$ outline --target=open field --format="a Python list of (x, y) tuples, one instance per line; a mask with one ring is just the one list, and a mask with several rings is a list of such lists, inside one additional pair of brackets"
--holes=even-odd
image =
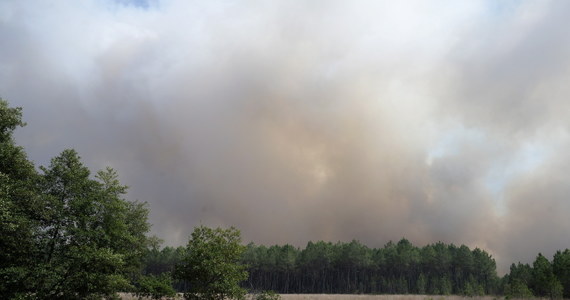
[[(429, 295), (367, 295), (345, 294), (281, 294), (282, 300), (468, 300), (486, 300), (501, 299), (502, 297), (485, 296), (483, 297), (466, 297), (453, 295), (449, 296)], [(138, 298), (129, 294), (121, 293), (121, 299), (126, 300), (134, 300)], [(180, 299), (182, 299), (182, 295), (180, 295)], [(247, 300), (251, 299), (249, 296)]]

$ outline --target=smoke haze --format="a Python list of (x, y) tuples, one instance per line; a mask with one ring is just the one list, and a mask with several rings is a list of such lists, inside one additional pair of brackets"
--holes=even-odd
[(195, 225), (237, 226), (245, 240), (263, 244), (288, 243), (303, 247), (308, 240), (357, 240), (374, 247), (405, 237), (419, 245), (439, 241), (484, 248), (496, 257), (501, 273), (514, 261), (531, 262), (539, 251), (550, 257), (557, 249), (570, 248), (570, 155), (570, 84), (570, 37), (566, 28), (570, 13), (570, 2), (558, 1), (309, 1), (206, 1), (164, 0), (134, 1), (6, 1), (0, 2), (0, 95), (14, 106), (22, 106), (27, 127), (17, 130), (17, 139), (38, 165), (45, 165), (64, 148), (75, 148), (93, 170), (112, 165), (130, 188), (128, 197), (149, 202), (153, 231), (169, 245), (183, 245)]

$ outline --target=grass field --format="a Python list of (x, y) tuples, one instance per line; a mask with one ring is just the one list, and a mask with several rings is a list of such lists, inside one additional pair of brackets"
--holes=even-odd
[(498, 298), (493, 296), (475, 297), (449, 296), (427, 295), (373, 295), (335, 294), (291, 294), (287, 295), (281, 295), (283, 300), (463, 300), (467, 299), (488, 300), (492, 300)]

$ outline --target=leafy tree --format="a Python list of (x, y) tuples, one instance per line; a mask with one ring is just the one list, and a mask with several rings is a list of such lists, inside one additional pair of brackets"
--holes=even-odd
[(0, 250), (0, 298), (9, 299), (25, 293), (30, 289), (30, 275), (34, 273), (31, 270), (35, 263), (36, 244), (34, 242), (34, 237), (38, 230), (38, 221), (41, 217), (42, 211), (36, 186), (38, 175), (33, 165), (28, 159), (22, 147), (17, 146), (14, 142), (12, 134), (16, 128), (25, 125), (21, 118), (21, 108), (10, 108), (7, 102), (0, 98)]
[(453, 255), (452, 271), (454, 283), (457, 288), (457, 292), (462, 292), (467, 295), (472, 296), (473, 292), (472, 282), (468, 282), (469, 275), (473, 273), (474, 265), (473, 260), (473, 256), (471, 251), (466, 245), (462, 245), (458, 248), (454, 248)]
[(203, 226), (200, 226), (195, 228), (187, 245), (186, 253), (181, 263), (176, 266), (175, 271), (175, 277), (182, 280), (186, 280), (189, 284), (189, 291), (184, 294), (186, 299), (214, 300), (235, 299), (244, 299), (246, 291), (238, 285), (240, 282), (246, 280), (248, 276), (245, 266), (240, 263), (241, 256), (245, 250), (245, 246), (241, 245), (240, 231), (232, 227), (228, 229), (218, 228), (214, 229)]
[(120, 197), (126, 193), (126, 187), (119, 184), (116, 172), (109, 168), (96, 174), (97, 180), (90, 179), (90, 172), (81, 162), (77, 153), (73, 150), (64, 150), (61, 155), (53, 159), (49, 167), (40, 168), (44, 173), (41, 185), (47, 216), (42, 225), (38, 240), (40, 247), (40, 268), (36, 290), (37, 295), (47, 298), (85, 297), (91, 295), (111, 295), (117, 291), (129, 288), (130, 275), (138, 272), (146, 242), (146, 232), (150, 229), (147, 220), (148, 211), (144, 203), (126, 201)]
[(555, 275), (558, 279), (562, 285), (564, 291), (563, 296), (566, 298), (570, 298), (570, 250), (568, 249), (561, 251), (557, 251), (553, 259), (553, 271)]
[(554, 278), (549, 286), (549, 297), (552, 299), (562, 299), (563, 297), (563, 287), (561, 283), (555, 278)]
[(0, 221), (2, 225), (0, 231), (0, 298), (5, 299), (31, 296), (42, 299), (73, 299), (113, 295), (116, 291), (128, 288), (130, 279), (138, 273), (146, 241), (146, 232), (150, 229), (147, 220), (148, 210), (144, 203), (128, 201), (122, 198), (127, 188), (119, 183), (117, 173), (109, 168), (98, 173), (95, 180), (91, 178), (89, 169), (82, 164), (79, 155), (73, 150), (66, 150), (52, 160), (50, 166), (41, 168), (42, 174), (38, 174), (32, 163), (28, 161), (23, 148), (16, 146), (12, 137), (13, 129), (23, 125), (20, 108), (9, 108), (7, 103), (0, 99)]
[(508, 278), (511, 283), (517, 281), (519, 281), (524, 284), (528, 286), (531, 283), (532, 279), (532, 267), (527, 264), (523, 264), (519, 263), (515, 265), (514, 262), (510, 267), (510, 272), (508, 276), (510, 276)]
[(520, 298), (525, 299), (534, 297), (533, 292), (529, 289), (529, 285), (532, 279), (532, 268), (527, 264), (523, 264), (519, 263), (515, 265), (514, 262), (510, 267), (510, 273), (504, 276), (506, 282), (503, 293), (509, 298)]
[(533, 264), (532, 279), (532, 288), (537, 296), (546, 296), (552, 299), (557, 298), (562, 298), (563, 288), (561, 284), (555, 276), (552, 269), (552, 266), (548, 260), (540, 252)]
[[(470, 270), (470, 273), (473, 277), (473, 279), (477, 286), (477, 290), (479, 295), (486, 294), (494, 294), (498, 291), (499, 279), (496, 272), (496, 263), (494, 259), (486, 252), (478, 248), (477, 248), (472, 251), (473, 261), (473, 265)], [(483, 288), (483, 292), (479, 291)]]

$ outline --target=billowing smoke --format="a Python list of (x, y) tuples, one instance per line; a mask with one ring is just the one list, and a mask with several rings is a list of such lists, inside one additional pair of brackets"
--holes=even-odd
[(502, 271), (513, 261), (531, 262), (538, 251), (550, 256), (555, 250), (570, 247), (570, 208), (569, 137), (570, 113), (570, 39), (565, 30), (570, 11), (567, 2), (425, 1), (307, 1), (132, 1), (95, 0), (91, 1), (3, 1), (0, 5), (0, 95), (15, 106), (22, 106), (28, 126), (16, 132), (18, 140), (38, 164), (43, 165), (65, 148), (76, 148), (92, 169), (114, 166), (130, 189), (129, 198), (149, 201), (154, 233), (171, 245), (184, 244), (194, 225), (238, 226), (247, 242), (304, 244), (309, 240), (359, 240), (373, 247), (404, 237), (419, 245), (439, 241), (482, 247), (495, 255)]

